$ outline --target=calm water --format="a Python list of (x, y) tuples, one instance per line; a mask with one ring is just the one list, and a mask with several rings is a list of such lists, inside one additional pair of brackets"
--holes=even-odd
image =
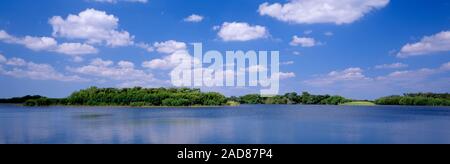
[(225, 143), (246, 143), (250, 144), (259, 143), (269, 144), (290, 143), (450, 143), (450, 108), (446, 107), (439, 108), (435, 107), (353, 107), (331, 106), (288, 106), (284, 105), (227, 107), (213, 108), (184, 108), (166, 109), (113, 108), (109, 107), (99, 108), (56, 107), (42, 108), (31, 108), (8, 105), (0, 105), (0, 143), (169, 143), (186, 144), (199, 143), (204, 144)]

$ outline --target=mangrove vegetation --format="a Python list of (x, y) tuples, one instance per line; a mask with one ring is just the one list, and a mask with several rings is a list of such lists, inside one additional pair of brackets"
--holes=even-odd
[(402, 105), (423, 106), (450, 106), (450, 94), (448, 93), (441, 94), (431, 93), (413, 93), (409, 94), (405, 94), (402, 96), (391, 96), (380, 98), (376, 100), (375, 101), (376, 104), (381, 105)]
[(300, 94), (293, 92), (271, 97), (264, 97), (258, 94), (252, 94), (236, 97), (228, 97), (216, 92), (203, 92), (199, 89), (181, 88), (143, 88), (139, 87), (131, 88), (102, 88), (93, 87), (78, 91), (65, 98), (49, 98), (37, 95), (31, 96), (18, 97), (9, 99), (0, 99), (0, 103), (22, 104), (26, 106), (48, 106), (52, 105), (75, 106), (124, 106), (143, 107), (164, 106), (168, 107), (187, 106), (237, 106), (241, 104), (294, 104), (317, 105), (362, 105), (366, 106), (377, 105), (395, 105), (450, 106), (450, 94), (420, 93), (405, 94), (402, 96), (393, 96), (383, 97), (373, 101), (369, 101), (365, 100), (361, 101), (348, 99), (342, 96), (322, 95), (314, 95), (307, 92)]

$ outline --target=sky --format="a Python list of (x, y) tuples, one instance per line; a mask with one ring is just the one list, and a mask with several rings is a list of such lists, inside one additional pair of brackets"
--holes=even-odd
[[(95, 0), (39, 0), (2, 0), (0, 6), (0, 97), (10, 97), (36, 94), (52, 97), (65, 97), (78, 90), (92, 86), (105, 87), (171, 87), (169, 75), (175, 64), (173, 57), (192, 54), (192, 43), (203, 43), (203, 51), (212, 50), (224, 51), (233, 50), (280, 51), (281, 93), (306, 91), (316, 94), (340, 95), (356, 99), (373, 99), (381, 96), (394, 95), (412, 92), (450, 92), (450, 2), (446, 0), (274, 0)], [(229, 95), (241, 95), (259, 92), (254, 88), (220, 87), (209, 88), (203, 87), (203, 91), (216, 91)]]

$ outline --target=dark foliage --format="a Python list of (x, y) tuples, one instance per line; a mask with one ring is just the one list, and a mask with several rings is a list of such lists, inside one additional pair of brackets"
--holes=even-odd
[(16, 104), (20, 104), (24, 103), (29, 100), (33, 100), (43, 98), (45, 97), (37, 95), (32, 96), (30, 95), (26, 95), (28, 96), (20, 97), (16, 97), (8, 99), (0, 99), (0, 103), (7, 103)]
[(404, 105), (425, 106), (450, 106), (450, 94), (447, 93), (443, 94), (425, 93), (411, 93), (409, 94), (404, 94), (404, 96), (391, 96), (380, 98), (375, 101), (376, 104), (381, 105)]
[(100, 88), (92, 87), (88, 89), (79, 91), (74, 93), (65, 100), (65, 105), (78, 105), (101, 106), (107, 105), (128, 106), (218, 106), (226, 103), (226, 97), (218, 93), (202, 93), (199, 89), (179, 88), (172, 88), (168, 89), (164, 88), (139, 88), (141, 87), (120, 89), (112, 88)]
[(298, 95), (298, 94), (294, 92), (292, 93), (288, 93), (284, 95), (277, 96), (271, 97), (263, 97), (259, 95), (255, 94), (247, 95), (239, 97), (233, 97), (229, 98), (229, 100), (239, 102), (243, 104), (309, 104), (314, 105), (312, 104), (333, 105), (337, 105), (349, 102), (352, 101), (340, 96), (320, 95), (312, 95), (307, 92), (303, 92), (302, 95)]

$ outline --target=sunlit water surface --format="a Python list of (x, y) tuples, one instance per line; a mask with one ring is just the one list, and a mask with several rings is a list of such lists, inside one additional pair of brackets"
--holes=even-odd
[(246, 105), (238, 107), (196, 108), (146, 108), (92, 107), (59, 107), (31, 108), (12, 105), (0, 105), (0, 143), (113, 143), (188, 144), (286, 144), (309, 143), (450, 143), (450, 107), (411, 107), (389, 106), (359, 107), (333, 106), (271, 105)]

